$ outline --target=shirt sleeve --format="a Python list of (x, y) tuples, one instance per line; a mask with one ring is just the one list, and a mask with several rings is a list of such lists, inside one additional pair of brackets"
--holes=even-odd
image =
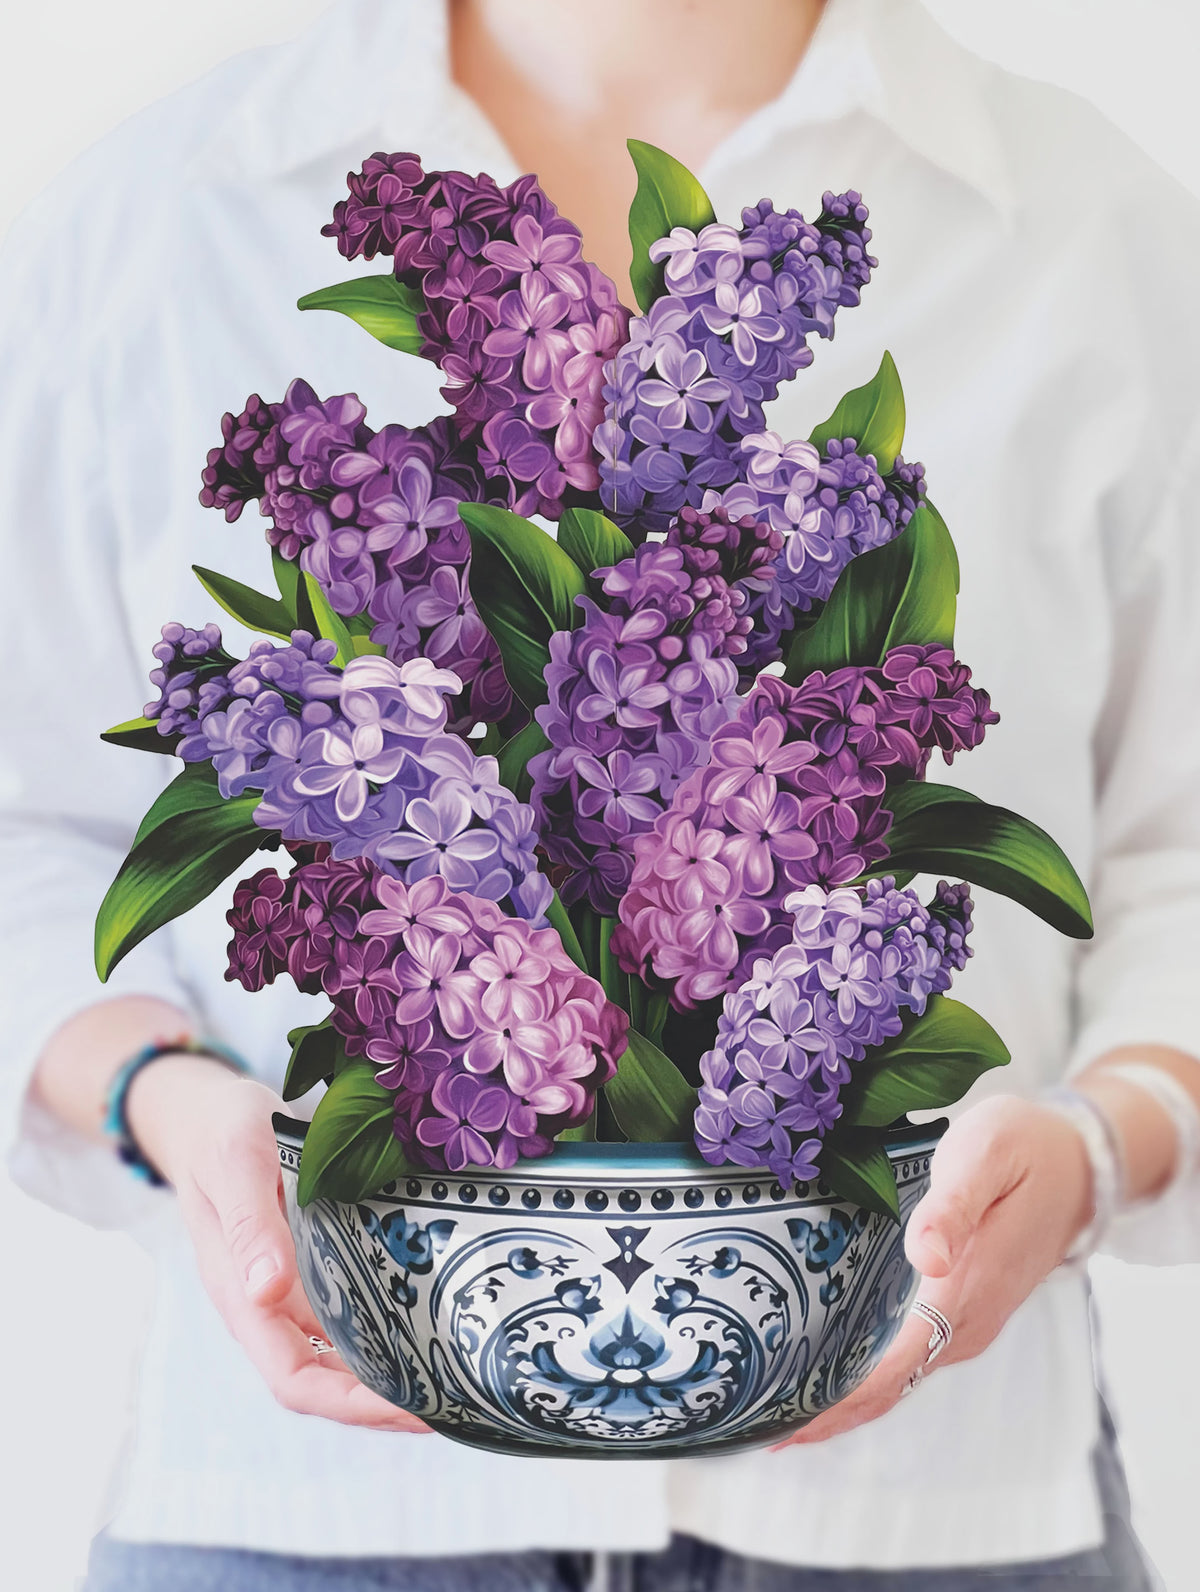
[[(1200, 425), (1194, 425), (1188, 442), (1162, 471), (1163, 489), (1150, 505), (1138, 501), (1155, 472), (1143, 453), (1136, 477), (1117, 490), (1108, 505), (1112, 567), (1129, 573), (1113, 577), (1111, 684), (1095, 737), (1095, 864), (1090, 886), (1096, 932), (1080, 959), (1077, 984), (1077, 1034), (1068, 1071), (1076, 1072), (1117, 1045), (1166, 1044), (1200, 1060), (1200, 718), (1197, 708), (1200, 674), (1200, 544), (1193, 521), (1200, 482)], [(1104, 1248), (1123, 1259), (1159, 1264), (1200, 1259), (1200, 1171), (1165, 1198), (1118, 1218)], [(1128, 544), (1134, 526), (1141, 536), (1135, 549)]]
[(8, 676), (0, 753), (0, 995), (4, 1011), (0, 1083), (0, 1134), (13, 1178), (31, 1194), (100, 1226), (131, 1225), (157, 1208), (164, 1197), (133, 1177), (108, 1149), (92, 1145), (50, 1116), (28, 1088), (32, 1070), (47, 1039), (70, 1015), (95, 1002), (124, 992), (154, 995), (189, 1010), (189, 994), (173, 962), (169, 930), (133, 952), (104, 987), (93, 970), (94, 915), (132, 840), (137, 820), (177, 768), (172, 760), (101, 743), (100, 730), (139, 714), (149, 693), (145, 662), (136, 657), (120, 592), (118, 539), (107, 478), (114, 430), (122, 421), (120, 394), (113, 392), (88, 282), (88, 253), (62, 224), (46, 214), (63, 196), (50, 191), (17, 226), (0, 257), (0, 557)]

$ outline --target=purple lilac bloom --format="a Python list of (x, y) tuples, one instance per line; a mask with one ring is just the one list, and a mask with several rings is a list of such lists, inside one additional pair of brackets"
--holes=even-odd
[(811, 883), (830, 889), (846, 884), (887, 855), (887, 784), (922, 776), (934, 746), (948, 756), (977, 744), (996, 717), (986, 693), (970, 686), (970, 672), (946, 647), (896, 647), (879, 668), (843, 668), (827, 675), (816, 671), (796, 688), (772, 676), (762, 676), (733, 719), (712, 734), (708, 762), (680, 783), (668, 809), (634, 841), (634, 866), (611, 945), (625, 969), (669, 988), (674, 1005), (687, 1010), (740, 987), (757, 957), (773, 952), (792, 935), (785, 897)]
[[(420, 656), (401, 665), (374, 654), (354, 658), (341, 670), (332, 664), (336, 645), (296, 631), (286, 646), (258, 641), (247, 659), (226, 668), (219, 704), (198, 718), (194, 705), (180, 721), (192, 758), (211, 758), (224, 798), (261, 791), (254, 821), (295, 844), (327, 844), (336, 860), (369, 857), (381, 870), (414, 881), (437, 873), (459, 891), (507, 904), (514, 913), (541, 924), (553, 890), (538, 868), (534, 812), (501, 784), (495, 757), (477, 757), (466, 742), (448, 731), (446, 698), (459, 690), (458, 677)], [(162, 646), (182, 647), (187, 633), (180, 636)]]
[(406, 882), (362, 860), (321, 859), (299, 864), (285, 880), (268, 868), (238, 886), (229, 919), (233, 931), (227, 976), (257, 990), (286, 969), (306, 992), (324, 991), (334, 1002), (333, 1022), (349, 1054), (377, 1064), (377, 1079), (395, 1095), (395, 1133), (411, 1156), (426, 1167), (462, 1171), (467, 1165), (511, 1167), (518, 1158), (549, 1154), (556, 1135), (590, 1116), (598, 1089), (613, 1076), (626, 1042), (627, 1018), (567, 956), (555, 931), (506, 916), (493, 902), (454, 891), (437, 872)]
[(293, 381), (282, 403), (268, 407), (252, 396), (242, 416), (223, 419), (224, 448), (211, 453), (200, 500), (235, 517), (249, 497), (259, 497), (271, 546), (318, 581), (335, 611), (347, 618), (367, 614), (373, 622), (372, 637), (398, 664), (424, 655), (455, 671), (464, 687), (452, 724), (459, 733), (479, 722), (501, 722), (514, 706), (495, 645), (479, 617), (469, 593), (470, 540), (458, 514), (458, 503), (504, 495), (483, 473), (476, 443), (465, 439), (447, 417), (416, 429), (391, 424), (375, 434), (366, 423), (364, 407), (352, 393), (322, 401), (306, 382)]
[(227, 671), (236, 661), (223, 649), (221, 631), (214, 623), (196, 630), (174, 621), (162, 626), (161, 639), (152, 650), (159, 664), (148, 676), (160, 695), (144, 707), (144, 716), (156, 720), (158, 733), (164, 737), (178, 735), (182, 737), (175, 750), (186, 761), (201, 761), (209, 755), (202, 737), (196, 736), (197, 717), (224, 705), (231, 693)]
[(740, 440), (764, 429), (764, 405), (777, 395), (779, 386), (811, 361), (810, 335), (831, 337), (837, 308), (855, 304), (875, 262), (867, 253), (867, 212), (858, 193), (826, 194), (818, 221), (812, 225), (796, 212), (778, 215), (768, 201), (744, 212), (741, 230), (715, 222), (694, 233), (680, 226), (650, 246), (651, 259), (663, 263), (665, 292), (630, 328), (630, 339), (617, 354), (603, 392), (605, 418), (593, 437), (600, 462), (600, 493), (606, 512), (641, 533), (665, 529), (682, 507), (703, 505), (706, 493), (719, 493), (740, 478)]
[(851, 1064), (902, 1028), (902, 1013), (922, 1014), (930, 996), (945, 991), (970, 954), (971, 903), (967, 886), (939, 883), (934, 901), (924, 907), (913, 889), (897, 890), (893, 877), (871, 881), (863, 889), (825, 888), (814, 883), (786, 898), (783, 906), (792, 916), (792, 937), (769, 956), (756, 959), (746, 979), (725, 997), (715, 1045), (703, 1058), (695, 1131), (699, 1152), (713, 1164), (764, 1165), (785, 1185), (818, 1177), (821, 1140), (841, 1114), (840, 1091), (851, 1075)]
[(794, 628), (796, 616), (829, 597), (840, 574), (855, 556), (886, 544), (904, 528), (924, 495), (924, 467), (897, 459), (890, 475), (881, 475), (872, 455), (860, 455), (854, 438), (830, 439), (820, 451), (806, 441), (784, 442), (776, 432), (747, 435), (741, 442), (742, 478), (723, 491), (705, 493), (704, 508), (722, 506), (732, 514), (762, 518), (780, 534), (782, 546), (771, 581), (751, 582), (750, 612), (754, 634), (742, 672), (753, 673), (780, 657), (780, 637)]
[(539, 512), (556, 519), (567, 502), (594, 491), (599, 481), (591, 437), (602, 415), (605, 369), (627, 336), (628, 317), (611, 282), (583, 257), (580, 232), (560, 214), (531, 176), (500, 189), (487, 175), (424, 171), (415, 155), (376, 155), (348, 179), (351, 197), (336, 207), (333, 223), (325, 229), (346, 256), (391, 254), (398, 279), (420, 293), (424, 306), (418, 316), (424, 355), (438, 363), (448, 381), (442, 393), (454, 407), (461, 436), (476, 438), (489, 491), (520, 513)]
[(616, 566), (596, 571), (608, 606), (582, 596), (583, 626), (551, 637), (551, 660), (546, 672), (550, 700), (536, 715), (552, 747), (529, 763), (540, 835), (551, 860), (573, 870), (563, 888), (566, 901), (585, 896), (600, 914), (612, 917), (632, 875), (634, 842), (668, 806), (681, 779), (707, 756), (709, 737), (736, 710), (737, 658), (745, 649), (749, 630), (747, 577), (769, 575), (780, 541), (770, 527), (747, 517), (733, 522), (721, 508), (707, 514), (687, 509), (663, 542), (646, 543)]

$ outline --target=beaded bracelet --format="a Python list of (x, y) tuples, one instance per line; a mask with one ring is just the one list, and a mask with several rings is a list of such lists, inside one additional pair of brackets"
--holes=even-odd
[(1093, 1213), (1090, 1220), (1077, 1236), (1064, 1256), (1064, 1263), (1080, 1262), (1095, 1250), (1124, 1202), (1127, 1181), (1120, 1142), (1112, 1123), (1101, 1106), (1086, 1093), (1064, 1086), (1047, 1090), (1041, 1097), (1042, 1102), (1054, 1110), (1075, 1128), (1083, 1143), (1092, 1172)]
[(205, 1056), (222, 1063), (241, 1073), (249, 1071), (246, 1064), (234, 1051), (216, 1041), (182, 1036), (174, 1039), (152, 1042), (144, 1047), (123, 1064), (112, 1080), (106, 1098), (102, 1131), (113, 1140), (117, 1156), (137, 1176), (155, 1187), (165, 1186), (167, 1182), (145, 1156), (133, 1135), (129, 1124), (127, 1110), (129, 1092), (134, 1079), (147, 1066), (165, 1056), (183, 1054)]

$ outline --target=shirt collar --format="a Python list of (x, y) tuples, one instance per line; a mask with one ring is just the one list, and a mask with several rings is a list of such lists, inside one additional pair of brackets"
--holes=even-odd
[[(203, 150), (201, 159), (223, 174), (257, 181), (281, 176), (342, 151), (352, 161), (391, 137), (427, 156), (487, 127), (449, 78), (445, 0), (341, 0), (300, 37), (277, 51), (265, 79), (259, 76)], [(1007, 163), (987, 102), (988, 67), (944, 32), (917, 0), (829, 0), (804, 58), (781, 95), (746, 121), (716, 152), (712, 168), (747, 157), (790, 128), (826, 124), (863, 112), (885, 125), (917, 154), (971, 186), (1003, 213), (1011, 210), (1013, 194)]]

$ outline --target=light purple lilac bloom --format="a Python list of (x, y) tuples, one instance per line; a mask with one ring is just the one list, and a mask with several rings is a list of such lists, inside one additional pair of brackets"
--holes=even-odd
[(744, 211), (741, 229), (714, 222), (694, 233), (680, 226), (650, 246), (651, 259), (663, 264), (665, 293), (631, 326), (629, 340), (617, 354), (604, 390), (604, 419), (592, 439), (600, 459), (600, 495), (605, 511), (638, 534), (665, 529), (683, 506), (702, 506), (706, 493), (720, 493), (740, 478), (740, 439), (765, 429), (764, 407), (781, 385), (812, 360), (809, 335), (831, 336), (838, 307), (855, 304), (875, 262), (867, 253), (867, 211), (857, 193), (825, 194), (818, 222), (810, 224), (796, 212), (778, 215), (768, 201)]
[(702, 1058), (699, 1098), (695, 1119), (696, 1141), (702, 1155), (713, 1164), (764, 1165), (785, 1185), (818, 1177), (821, 1140), (842, 1113), (839, 1093), (866, 1052), (901, 1031), (903, 1013), (923, 1014), (929, 997), (945, 991), (970, 954), (971, 904), (968, 886), (939, 883), (934, 900), (925, 907), (913, 889), (896, 890), (894, 878), (886, 877), (856, 889), (809, 886), (785, 898), (784, 909), (792, 915), (792, 937), (767, 957), (756, 958), (748, 977), (725, 997), (714, 1047)]
[(211, 758), (223, 797), (263, 792), (253, 818), (291, 843), (328, 843), (336, 860), (367, 856), (382, 870), (413, 881), (437, 873), (456, 890), (510, 905), (515, 914), (541, 923), (553, 890), (538, 868), (533, 810), (501, 785), (495, 757), (477, 757), (465, 740), (448, 732), (446, 699), (461, 687), (457, 676), (421, 656), (399, 665), (375, 654), (353, 658), (342, 670), (331, 663), (337, 646), (296, 631), (287, 646), (258, 641), (247, 659), (228, 667), (220, 705), (185, 725), (191, 756)]
[(623, 968), (669, 990), (673, 1004), (684, 1011), (738, 989), (757, 958), (786, 944), (793, 933), (784, 898), (811, 883), (830, 889), (847, 883), (887, 855), (887, 784), (921, 776), (935, 745), (947, 758), (978, 743), (996, 718), (986, 693), (969, 685), (970, 671), (944, 647), (894, 648), (880, 668), (846, 668), (830, 673), (814, 672), (798, 688), (765, 674), (741, 704), (735, 717), (712, 734), (708, 762), (679, 784), (668, 810), (634, 840), (634, 867), (611, 944)]

